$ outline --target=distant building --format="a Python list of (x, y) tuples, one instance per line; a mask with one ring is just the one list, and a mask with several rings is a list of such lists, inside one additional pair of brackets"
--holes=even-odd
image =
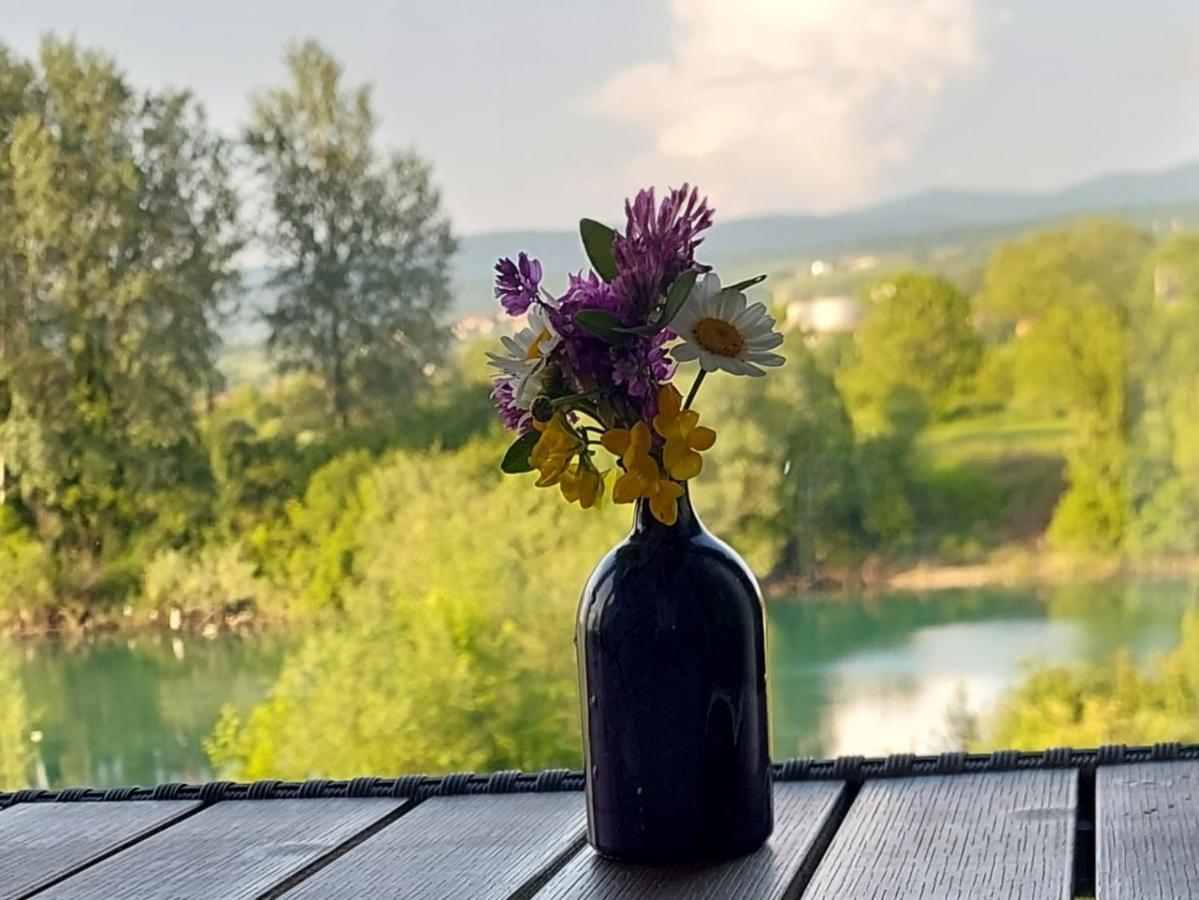
[(861, 302), (854, 298), (846, 296), (826, 296), (803, 300), (793, 300), (785, 306), (784, 330), (793, 330), (797, 329), (820, 335), (837, 333), (852, 332), (861, 320), (864, 311)]

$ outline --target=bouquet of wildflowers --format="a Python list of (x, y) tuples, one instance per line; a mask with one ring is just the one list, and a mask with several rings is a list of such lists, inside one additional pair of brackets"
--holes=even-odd
[[(765, 279), (762, 275), (723, 288), (717, 274), (694, 257), (713, 216), (705, 198), (685, 184), (656, 203), (653, 189), (642, 190), (625, 206), (626, 222), (623, 234), (589, 218), (581, 221), (580, 231), (591, 269), (570, 276), (567, 291), (557, 298), (542, 287), (542, 264), (522, 251), (516, 261), (503, 257), (496, 265), (495, 295), (508, 315), (528, 318), (523, 328), (502, 340), (504, 353), (488, 355), (498, 372), (492, 396), (504, 424), (519, 435), (504, 457), (502, 468), (507, 473), (538, 472), (537, 487), (558, 486), (566, 499), (588, 509), (601, 501), (610, 475), (616, 475), (610, 495), (617, 504), (646, 499), (655, 518), (668, 525), (675, 523), (684, 484), (702, 471), (702, 453), (715, 444), (716, 432), (701, 424), (692, 403), (706, 374), (717, 369), (736, 375), (762, 376), (764, 368), (783, 364), (783, 358), (772, 351), (783, 341), (763, 303), (748, 304), (743, 290)], [(679, 365), (694, 362), (700, 366), (685, 400), (672, 382)]]

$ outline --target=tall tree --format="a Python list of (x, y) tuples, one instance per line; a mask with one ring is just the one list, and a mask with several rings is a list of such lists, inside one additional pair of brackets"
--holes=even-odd
[(35, 66), (0, 53), (0, 210), (0, 458), (7, 473), (6, 490), (35, 521), (43, 538), (76, 555), (83, 588), (95, 568), (85, 565), (115, 553), (131, 527), (160, 518), (159, 499), (196, 459), (195, 399), (215, 378), (218, 306), (235, 280), (231, 259), (238, 248), (236, 199), (228, 179), (228, 146), (207, 129), (202, 109), (185, 93), (142, 94), (132, 89), (108, 57), (48, 38)]
[(285, 56), (290, 84), (257, 96), (246, 140), (268, 189), (274, 217), (265, 243), (281, 265), (273, 281), (279, 297), (269, 317), (271, 349), (284, 369), (314, 372), (325, 385), (333, 415), (342, 427), (357, 413), (384, 406), (400, 390), (411, 387), (430, 364), (440, 359), (446, 337), (440, 321), (450, 302), (448, 266), (456, 245), (428, 164), (412, 151), (381, 153), (375, 148), (376, 126), (368, 87), (343, 88), (341, 66), (314, 41), (290, 47)]
[(1132, 433), (1129, 457), (1129, 499), (1132, 510), (1128, 548), (1130, 553), (1193, 553), (1199, 549), (1199, 234), (1187, 233), (1172, 236), (1155, 249), (1150, 261), (1153, 276), (1145, 278), (1145, 291), (1153, 295), (1152, 303), (1130, 323), (1129, 374), (1141, 383), (1141, 409)]
[[(30, 93), (35, 77), (32, 67), (15, 57), (7, 48), (0, 46), (0, 260), (15, 260), (18, 255), (18, 238), (14, 210), (15, 202), (11, 154), (12, 140), (15, 124), (26, 112), (32, 98)], [(0, 426), (9, 417), (13, 402), (12, 389), (5, 374), (23, 340), (24, 322), (14, 267), (0, 264)], [(10, 466), (2, 440), (0, 443), (0, 507), (6, 502), (11, 487), (8, 474)]]

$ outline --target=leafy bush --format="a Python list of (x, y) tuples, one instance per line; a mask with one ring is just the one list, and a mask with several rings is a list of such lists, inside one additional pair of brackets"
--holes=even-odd
[(1036, 671), (1004, 701), (988, 737), (987, 746), (1032, 749), (1064, 745), (1082, 747), (1116, 743), (1147, 744), (1170, 741), (1194, 741), (1199, 739), (1199, 612), (1191, 611), (1184, 618), (1180, 646), (1157, 664), (1142, 670), (1122, 655), (1099, 666), (1047, 667)]
[(26, 692), (21, 682), (17, 658), (13, 649), (0, 646), (0, 790), (15, 790), (29, 785), (30, 768), (33, 760), (29, 740), (31, 712)]
[(528, 478), (503, 478), (494, 464), (503, 443), (497, 438), (471, 442), (456, 452), (393, 453), (359, 476), (356, 489), (361, 512), (350, 516), (338, 546), (354, 560), (339, 580), (343, 611), (338, 625), (310, 638), (286, 664), (270, 698), (243, 718), (227, 712), (208, 747), (215, 764), (238, 777), (340, 776), (363, 771), (440, 771), (461, 767), (489, 769), (578, 764), (577, 704), (571, 643), (578, 597), (589, 570), (628, 527), (628, 507), (583, 512), (564, 503), (555, 490), (534, 490)]
[(278, 610), (284, 602), (273, 586), (258, 575), (253, 564), (246, 559), (239, 544), (205, 547), (194, 555), (174, 550), (164, 551), (155, 556), (147, 566), (143, 577), (141, 594), (136, 601), (137, 607), (161, 611), (176, 609), (185, 612), (197, 611), (207, 613), (250, 603), (258, 610)]
[(10, 507), (0, 506), (0, 574), (0, 612), (10, 615), (36, 614), (52, 607), (56, 599), (55, 568), (51, 554), (21, 522)]

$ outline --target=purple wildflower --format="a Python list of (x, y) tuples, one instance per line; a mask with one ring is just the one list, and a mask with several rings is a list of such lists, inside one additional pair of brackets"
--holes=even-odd
[(560, 346), (565, 370), (573, 379), (577, 391), (586, 392), (595, 388), (608, 389), (615, 387), (643, 417), (651, 418), (656, 411), (656, 396), (659, 385), (671, 377), (673, 364), (664, 347), (669, 336), (666, 332), (650, 337), (630, 337), (618, 345), (609, 344), (579, 326), (574, 318), (582, 309), (598, 309), (611, 312), (627, 324), (637, 324), (623, 316), (623, 301), (612, 286), (602, 281), (592, 272), (570, 276), (570, 287), (550, 313), (554, 328), (563, 337)]
[(557, 307), (549, 310), (551, 323), (562, 339), (562, 346), (570, 372), (574, 375), (579, 389), (584, 391), (588, 381), (598, 385), (611, 383), (612, 373), (611, 346), (579, 326), (574, 318), (582, 309), (599, 309), (618, 314), (621, 301), (610, 285), (604, 282), (593, 272), (569, 275), (569, 289), (560, 299)]
[(613, 286), (624, 300), (628, 316), (646, 315), (669, 284), (680, 274), (690, 268), (705, 272), (708, 267), (695, 264), (694, 252), (703, 239), (699, 235), (712, 225), (713, 213), (705, 198), (700, 199), (698, 189), (685, 184), (680, 188), (671, 190), (666, 198), (658, 205), (652, 188), (640, 190), (632, 201), (626, 201), (626, 226), (624, 234), (618, 234), (614, 240), (613, 253), (620, 274)]
[(506, 257), (498, 260), (495, 266), (496, 276), (494, 293), (507, 313), (514, 316), (523, 314), (538, 296), (543, 273), (540, 261), (529, 257), (525, 252), (520, 252), (516, 263)]
[(532, 426), (532, 417), (528, 412), (519, 408), (516, 404), (515, 392), (510, 378), (500, 378), (495, 380), (495, 386), (490, 395), (504, 426), (522, 435), (528, 432)]
[(611, 348), (612, 366), (612, 383), (623, 386), (625, 392), (638, 410), (641, 418), (650, 421), (657, 412), (657, 395), (659, 386), (673, 376), (674, 364), (663, 345), (668, 341), (665, 332), (652, 337), (636, 338), (623, 345)]
[(551, 321), (557, 331), (564, 336), (576, 330), (582, 331), (574, 321), (576, 313), (583, 309), (601, 309), (615, 314), (619, 312), (620, 300), (610, 284), (604, 282), (592, 271), (588, 270), (585, 276), (582, 272), (569, 274), (569, 287), (560, 299), (557, 307), (549, 310)]

